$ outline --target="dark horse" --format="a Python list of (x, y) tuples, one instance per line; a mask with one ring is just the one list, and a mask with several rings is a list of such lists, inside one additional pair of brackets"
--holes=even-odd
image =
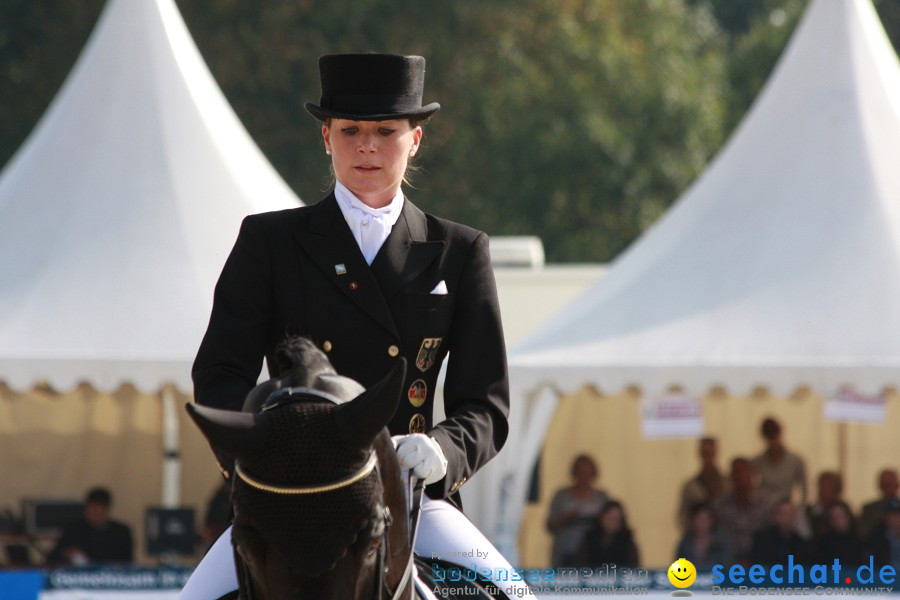
[(402, 359), (385, 379), (366, 390), (353, 380), (338, 375), (322, 352), (306, 339), (292, 338), (280, 348), (273, 371), (279, 376), (256, 387), (249, 393), (243, 412), (226, 411), (190, 404), (188, 411), (217, 452), (235, 459), (232, 495), (234, 511), (232, 538), (239, 566), (240, 598), (248, 600), (414, 598), (413, 572), (405, 492), (396, 455), (385, 426), (397, 408), (406, 368)]

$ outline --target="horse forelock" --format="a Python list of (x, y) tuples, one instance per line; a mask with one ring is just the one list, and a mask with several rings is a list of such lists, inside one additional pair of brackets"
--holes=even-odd
[(276, 348), (270, 368), (273, 377), (278, 378), (288, 376), (294, 381), (293, 385), (312, 387), (317, 377), (327, 374), (337, 374), (327, 357), (312, 341), (304, 337), (288, 337)]
[(324, 393), (322, 398), (341, 403), (349, 401), (365, 391), (364, 387), (353, 379), (337, 374), (327, 357), (320, 349), (307, 338), (299, 337), (288, 337), (278, 346), (272, 359), (270, 369), (272, 378), (257, 385), (249, 392), (243, 406), (243, 412), (257, 412), (266, 406), (287, 401), (289, 390), (300, 388)]

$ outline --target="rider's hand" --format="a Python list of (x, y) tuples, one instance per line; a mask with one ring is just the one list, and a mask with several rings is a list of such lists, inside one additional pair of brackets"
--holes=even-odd
[(446, 475), (448, 462), (439, 444), (432, 438), (424, 434), (417, 433), (415, 434), (393, 436), (392, 438), (400, 464), (404, 468), (410, 469), (416, 477), (423, 480), (426, 485), (439, 481)]

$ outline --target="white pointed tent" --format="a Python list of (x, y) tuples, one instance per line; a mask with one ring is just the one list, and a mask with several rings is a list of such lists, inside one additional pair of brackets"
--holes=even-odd
[[(1, 502), (13, 504), (22, 495), (79, 495), (96, 479), (108, 484), (136, 466), (127, 462), (159, 462), (160, 401), (140, 402), (166, 386), (190, 394), (190, 366), (208, 320), (214, 284), (246, 214), (299, 205), (299, 201), (268, 163), (240, 123), (209, 73), (172, 0), (110, 0), (74, 69), (34, 131), (0, 175), (0, 379), (5, 383), (2, 422), (4, 464), (39, 467), (18, 470), (11, 485), (8, 477)], [(136, 503), (158, 496), (159, 475), (141, 474), (158, 487), (115, 490)], [(35, 456), (34, 439), (46, 444), (52, 433), (62, 433), (72, 444), (71, 450), (43, 447), (44, 461)], [(109, 445), (107, 438), (131, 437), (135, 445), (144, 433), (154, 455), (136, 454), (132, 446)], [(54, 399), (85, 381), (68, 404)], [(211, 489), (215, 475), (201, 477), (203, 499)], [(29, 391), (44, 382), (56, 392)], [(214, 472), (207, 451), (201, 451), (208, 472)]]
[(844, 382), (875, 390), (900, 381), (900, 218), (900, 67), (868, 1), (826, 0), (812, 3), (772, 78), (744, 122), (712, 165), (670, 211), (617, 261), (607, 276), (561, 315), (512, 351), (517, 386), (531, 387), (545, 380), (593, 382), (601, 389), (615, 391), (632, 384), (659, 391), (675, 383), (699, 392), (721, 383), (740, 393), (760, 384), (783, 393), (802, 385), (829, 390)]
[[(677, 386), (700, 397), (716, 387), (732, 395), (750, 394), (757, 387), (782, 396), (802, 387), (826, 395), (845, 383), (867, 392), (900, 387), (900, 171), (900, 66), (869, 0), (813, 0), (766, 86), (735, 134), (701, 177), (683, 195), (666, 215), (618, 258), (604, 278), (510, 353), (511, 380), (519, 402), (510, 442), (490, 471), (504, 486), (488, 505), (499, 506), (495, 522), (481, 525), (495, 531), (501, 548), (509, 553), (515, 545), (525, 487), (551, 421), (561, 422), (564, 405), (557, 396), (576, 393), (587, 385), (613, 396), (634, 385), (649, 395)], [(673, 530), (676, 487), (695, 470), (694, 445), (639, 442), (636, 402), (600, 402), (574, 409), (568, 425), (586, 424), (594, 430), (582, 436), (567, 430), (570, 455), (552, 453), (561, 438), (547, 439), (541, 484), (550, 491), (568, 482), (568, 461), (576, 449), (600, 449), (607, 438), (619, 441), (600, 458), (602, 483), (625, 498), (640, 537), (657, 561), (674, 551), (672, 535), (657, 537), (658, 530)], [(728, 416), (719, 401), (705, 404), (707, 430), (721, 434), (735, 417), (743, 421), (724, 443), (731, 452), (759, 451), (756, 429), (761, 410), (780, 411), (785, 420), (800, 416), (789, 401), (759, 409), (759, 403), (744, 402), (745, 412)], [(825, 425), (803, 434), (800, 423), (787, 422), (787, 442), (811, 455), (811, 467), (835, 466), (825, 445), (834, 435)], [(847, 443), (875, 460), (882, 461), (879, 433), (868, 432)], [(870, 496), (875, 490), (866, 472), (861, 493)], [(607, 413), (591, 418), (593, 408), (605, 406)], [(655, 459), (669, 467), (654, 468)]]

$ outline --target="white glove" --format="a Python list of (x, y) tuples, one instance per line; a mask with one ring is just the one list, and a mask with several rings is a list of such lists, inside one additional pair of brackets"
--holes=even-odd
[(439, 481), (446, 475), (448, 462), (439, 444), (432, 438), (424, 434), (418, 433), (414, 434), (393, 436), (392, 438), (401, 467), (411, 470), (416, 477), (423, 480), (426, 485)]

